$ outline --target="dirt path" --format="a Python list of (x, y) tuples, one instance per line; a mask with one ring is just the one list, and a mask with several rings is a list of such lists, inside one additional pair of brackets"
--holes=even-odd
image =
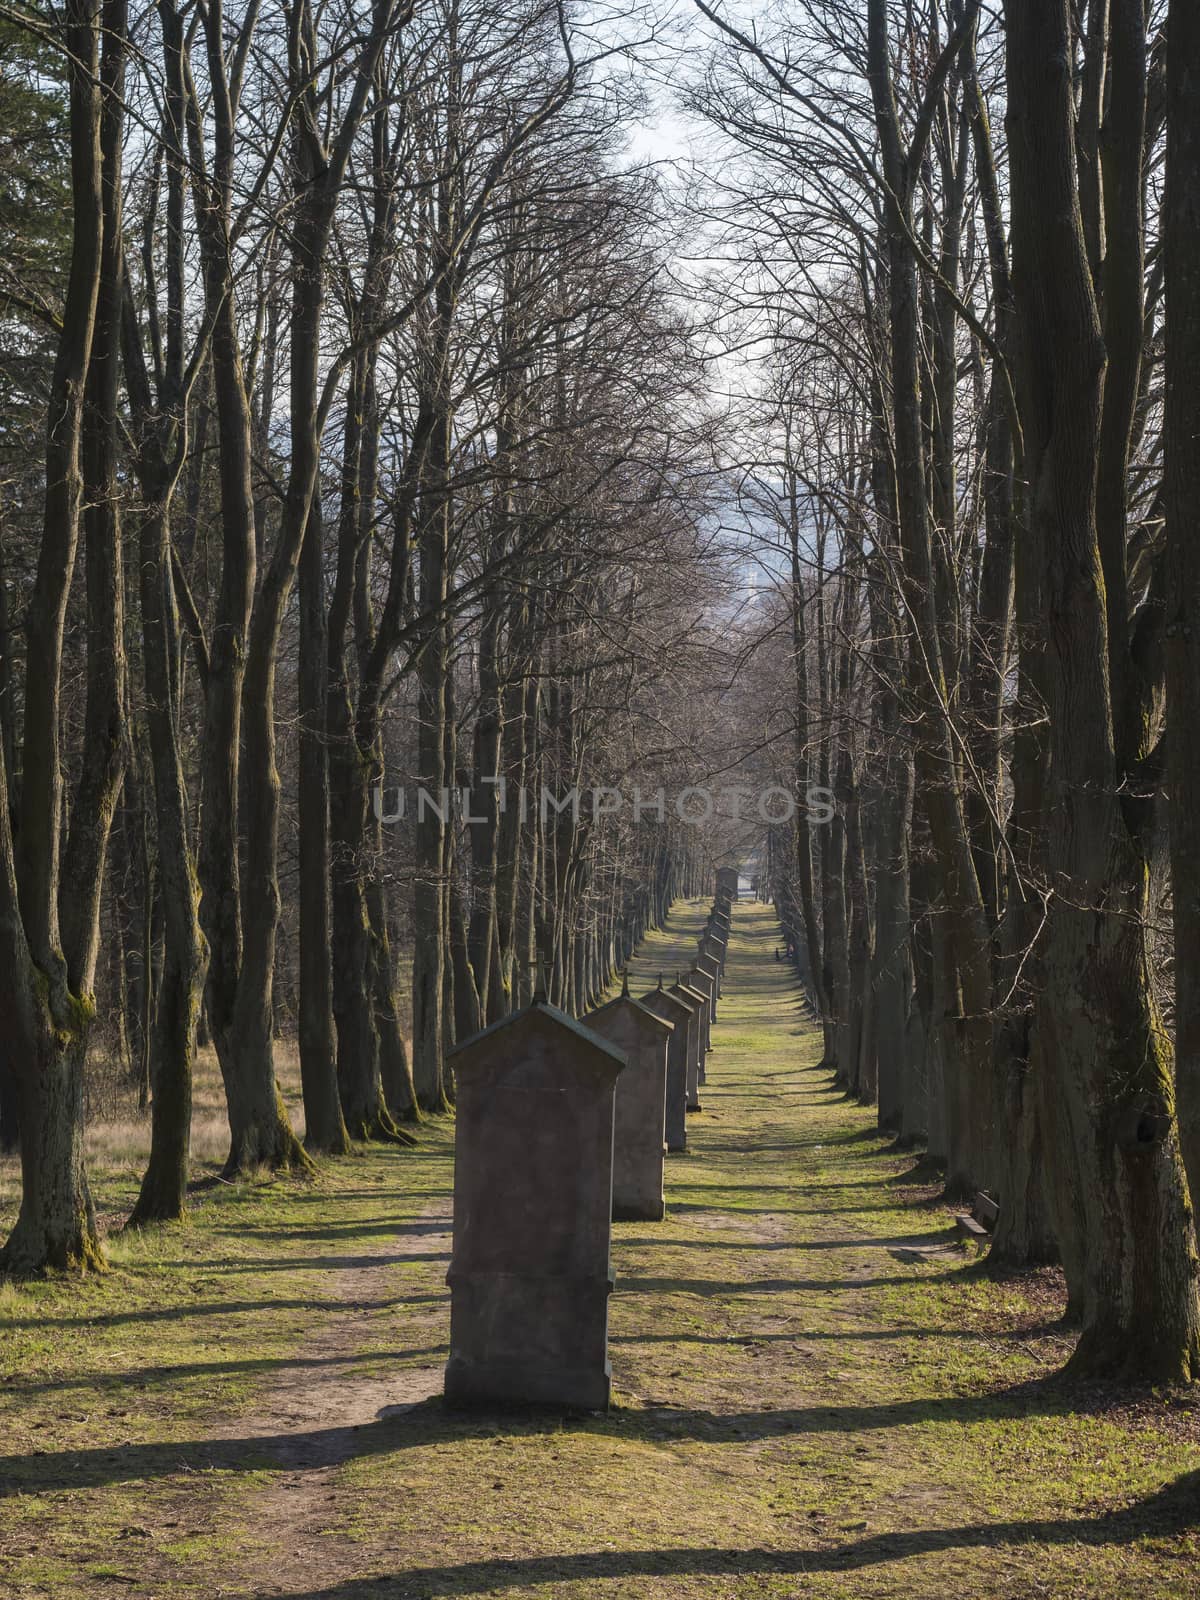
[[(298, 1193), (261, 1226), (256, 1256), (226, 1266), (273, 1282), (273, 1301), (240, 1300), (243, 1330), (212, 1365), (253, 1363), (252, 1329), (276, 1326), (274, 1307), (294, 1307), (307, 1332), (236, 1415), (178, 1447), (144, 1443), (89, 1454), (81, 1487), (91, 1516), (118, 1522), (134, 1493), (145, 1508), (136, 1551), (124, 1542), (110, 1572), (88, 1547), (86, 1592), (172, 1599), (281, 1595), (293, 1600), (402, 1600), (494, 1595), (542, 1600), (904, 1596), (906, 1600), (1148, 1596), (1195, 1600), (1200, 1471), (1195, 1412), (1163, 1400), (1119, 1405), (1045, 1384), (1067, 1348), (1053, 1326), (1060, 1294), (1053, 1277), (996, 1284), (950, 1246), (949, 1214), (903, 1180), (910, 1163), (873, 1135), (871, 1113), (844, 1101), (816, 1066), (818, 1042), (776, 949), (777, 931), (767, 907), (738, 906), (708, 1082), (687, 1155), (669, 1160), (667, 1221), (615, 1227), (611, 1345), (616, 1403), (608, 1416), (446, 1415), (437, 1397), (445, 1357), (450, 1160), (444, 1128), (418, 1163), (364, 1157), (364, 1180), (335, 1200)], [(690, 956), (704, 908), (682, 908), (638, 956), (634, 993)], [(80, 1459), (65, 1453), (40, 1466), (39, 1538), (56, 1538), (81, 1497), (71, 1476)], [(0, 1593), (78, 1594), (82, 1586), (45, 1572), (40, 1582)], [(246, 1248), (234, 1219), (229, 1249)]]
[(337, 1271), (329, 1287), (343, 1314), (329, 1318), (303, 1349), (301, 1362), (289, 1367), (272, 1383), (258, 1409), (213, 1437), (265, 1444), (282, 1468), (254, 1499), (254, 1517), (270, 1538), (239, 1561), (236, 1582), (243, 1592), (274, 1594), (302, 1589), (316, 1571), (330, 1565), (341, 1572), (353, 1568), (353, 1549), (343, 1549), (330, 1561), (335, 1542), (328, 1534), (328, 1508), (337, 1502), (338, 1470), (359, 1453), (362, 1431), (382, 1420), (396, 1418), (441, 1392), (442, 1364), (398, 1365), (384, 1375), (358, 1370), (354, 1360), (360, 1344), (355, 1311), (385, 1299), (398, 1253), (405, 1264), (444, 1268), (451, 1244), (451, 1212), (441, 1199), (416, 1222), (398, 1227), (398, 1244), (377, 1246), (377, 1264), (360, 1263)]

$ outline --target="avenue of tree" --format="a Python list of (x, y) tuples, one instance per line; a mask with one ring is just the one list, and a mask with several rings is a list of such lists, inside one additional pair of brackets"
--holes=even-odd
[[(574, 1014), (592, 1006), (675, 897), (710, 891), (716, 854), (754, 841), (839, 1083), (945, 1172), (948, 1196), (996, 1196), (995, 1265), (1062, 1264), (1081, 1372), (1174, 1382), (1200, 1378), (1200, 1302), (1192, 1195), (1200, 1191), (1200, 740), (1200, 21), (1186, 0), (786, 0), (757, 10), (695, 0), (686, 17), (470, 0), (155, 0), (65, 0), (53, 7), (0, 6), (0, 368), (0, 1133), (20, 1154), (23, 1203), (0, 1260), (14, 1274), (103, 1263), (83, 1153), (85, 1080), (99, 1053), (126, 1063), (151, 1118), (151, 1152), (133, 1224), (179, 1218), (185, 1208), (196, 1052), (214, 1048), (229, 1110), (228, 1173), (306, 1167), (366, 1139), (403, 1145), (453, 1098), (446, 1049), (528, 1000), (542, 963), (552, 999)], [(796, 797), (792, 819), (694, 828), (674, 808), (626, 802), (731, 773)], [(629, 157), (647, 76), (667, 65), (699, 169), (674, 178)], [(295, 1029), (303, 1088), (304, 1138), (291, 1127), (276, 1078), (280, 1034)]]

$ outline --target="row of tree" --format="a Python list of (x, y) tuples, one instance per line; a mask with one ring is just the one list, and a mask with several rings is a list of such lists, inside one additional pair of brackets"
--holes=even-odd
[[(89, 1266), (101, 1258), (82, 1147), (88, 1051), (132, 1035), (152, 1117), (151, 1154), (133, 1222), (177, 1217), (185, 1206), (193, 1070), (202, 1037), (216, 1049), (230, 1118), (229, 1171), (303, 1166), (358, 1139), (412, 1140), (407, 1124), (447, 1106), (444, 1048), (530, 997), (536, 960), (547, 962), (554, 997), (574, 1011), (594, 1004), (635, 941), (704, 870), (698, 838), (665, 806), (636, 817), (612, 798), (686, 772), (719, 555), (702, 533), (714, 450), (695, 335), (668, 272), (676, 226), (656, 180), (623, 157), (631, 90), (614, 46), (600, 47), (554, 2), (497, 9), (468, 0), (290, 0), (279, 8), (163, 0), (134, 16), (122, 0), (70, 0), (6, 25), (3, 98), (46, 131), (28, 156), (30, 194), (69, 191), (58, 211), (7, 218), (1, 291), (6, 372), (25, 374), (10, 421), (23, 431), (4, 485), (0, 705), (0, 1105), (21, 1153), (22, 1205), (1, 1259), (13, 1271)], [(290, 1124), (275, 1074), (282, 994), (294, 993), (305, 1122), (303, 1141)], [(411, 970), (411, 1053), (401, 990)]]
[(1200, 803), (1197, 786), (1197, 327), (1200, 323), (1200, 148), (1195, 111), (1200, 45), (1194, 6), (1129, 0), (1008, 0), (995, 16), (972, 0), (794, 0), (752, 32), (701, 0), (715, 42), (690, 99), (727, 150), (710, 220), (737, 248), (720, 304), (739, 340), (764, 351), (752, 388), (757, 441), (744, 462), (740, 505), (768, 581), (760, 650), (771, 667), (770, 758), (800, 793), (816, 779), (835, 788), (837, 818), (772, 831), (773, 887), (824, 1031), (826, 1063), (904, 1140), (926, 1136), (954, 1195), (986, 1187), (1001, 1203), (992, 1259), (1010, 1266), (1061, 1260), (1081, 1333), (1074, 1365), (1084, 1372), (1185, 1380), (1200, 1373), (1200, 1318), (1193, 1197), (1199, 1194)]

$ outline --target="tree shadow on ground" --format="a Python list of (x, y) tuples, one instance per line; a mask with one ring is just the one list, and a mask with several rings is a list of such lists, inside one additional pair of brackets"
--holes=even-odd
[(290, 1227), (274, 1224), (228, 1226), (212, 1229), (213, 1234), (243, 1240), (257, 1235), (274, 1241), (289, 1240), (318, 1242), (324, 1240), (334, 1241), (345, 1235), (360, 1236), (380, 1235), (387, 1237), (411, 1236), (416, 1237), (432, 1236), (448, 1232), (451, 1226), (448, 1194), (442, 1194), (447, 1207), (445, 1215), (436, 1219), (411, 1221), (402, 1219), (376, 1218), (353, 1220), (340, 1219), (309, 1227)]
[[(961, 1427), (988, 1420), (1064, 1415), (1107, 1407), (1112, 1395), (1094, 1385), (1084, 1389), (1054, 1376), (983, 1396), (922, 1397), (893, 1403), (828, 1405), (721, 1412), (663, 1406), (617, 1407), (607, 1414), (573, 1415), (534, 1409), (453, 1411), (445, 1408), (440, 1396), (412, 1405), (387, 1409), (372, 1423), (233, 1438), (129, 1444), (0, 1457), (0, 1500), (17, 1494), (92, 1490), (117, 1483), (150, 1482), (203, 1471), (234, 1474), (283, 1468), (301, 1470), (477, 1438), (493, 1441), (498, 1433), (517, 1438), (567, 1430), (668, 1444), (690, 1441), (719, 1445), (811, 1434), (846, 1434), (939, 1424)], [(1192, 1505), (1193, 1522), (1200, 1511), (1199, 1498)]]
[(770, 1278), (739, 1280), (724, 1278), (651, 1278), (620, 1276), (617, 1282), (617, 1294), (689, 1294), (704, 1297), (738, 1298), (744, 1295), (845, 1292), (849, 1287), (859, 1292), (891, 1287), (911, 1287), (915, 1281), (926, 1284), (961, 1276), (972, 1269), (955, 1265), (948, 1271), (923, 1271), (918, 1280), (911, 1274), (857, 1277), (853, 1279), (792, 1279)]
[[(668, 1219), (674, 1218), (677, 1213), (698, 1213), (733, 1221), (731, 1225), (736, 1225), (736, 1218), (749, 1216), (800, 1215), (820, 1216), (829, 1215), (857, 1215), (877, 1211), (895, 1212), (898, 1208), (895, 1200), (883, 1202), (865, 1202), (843, 1206), (827, 1205), (805, 1206), (791, 1206), (775, 1203), (757, 1209), (740, 1207), (736, 1212), (728, 1211), (713, 1203), (686, 1203), (669, 1198), (667, 1211)], [(829, 1186), (849, 1189), (855, 1187), (849, 1184), (844, 1186)]]
[[(137, 1309), (132, 1311), (89, 1314), (79, 1317), (47, 1315), (6, 1319), (4, 1327), (24, 1330), (50, 1328), (63, 1332), (97, 1329), (133, 1324), (153, 1324), (197, 1317), (220, 1317), (266, 1312), (277, 1313), (281, 1311), (342, 1312), (352, 1311), (356, 1313), (390, 1310), (402, 1306), (439, 1303), (447, 1300), (448, 1290), (433, 1293), (392, 1295), (382, 1298), (359, 1299), (352, 1302), (338, 1299), (298, 1298), (270, 1298), (216, 1301), (211, 1303), (185, 1304)], [(371, 1265), (385, 1265), (388, 1258), (368, 1258)]]
[[(98, 1393), (172, 1384), (196, 1378), (259, 1374), (269, 1376), (289, 1371), (312, 1371), (316, 1374), (341, 1368), (351, 1372), (357, 1367), (372, 1368), (382, 1363), (390, 1363), (398, 1368), (446, 1355), (449, 1346), (441, 1344), (423, 1349), (411, 1348), (315, 1356), (302, 1355), (232, 1359), (153, 1366), (117, 1371), (91, 1372), (72, 1377), (57, 1376), (51, 1379), (29, 1382), (6, 1380), (4, 1387), (6, 1395), (22, 1397), (76, 1389), (94, 1390)], [(344, 1309), (357, 1311), (361, 1301)]]
[(921, 1327), (899, 1325), (895, 1327), (814, 1330), (801, 1326), (782, 1332), (752, 1332), (743, 1334), (715, 1335), (687, 1333), (610, 1335), (609, 1343), (613, 1346), (634, 1346), (642, 1344), (705, 1344), (735, 1346), (750, 1346), (768, 1343), (793, 1344), (803, 1346), (831, 1341), (844, 1341), (848, 1343), (911, 1339), (940, 1339), (958, 1342), (965, 1340), (994, 1345), (1005, 1340), (1015, 1343), (1046, 1337), (1065, 1337), (1061, 1322), (1053, 1321), (1030, 1326), (1023, 1325), (1006, 1330)]
[[(403, 1252), (354, 1255), (315, 1254), (296, 1257), (280, 1257), (260, 1256), (225, 1262), (204, 1262), (204, 1274), (255, 1274), (267, 1272), (334, 1271), (355, 1271), (409, 1264), (434, 1263), (451, 1259), (449, 1251), (433, 1252)], [(166, 1269), (195, 1269), (194, 1260), (162, 1260), (157, 1264)]]
[(1125, 1546), (1139, 1539), (1174, 1536), (1194, 1528), (1200, 1503), (1200, 1471), (1189, 1473), (1128, 1508), (1098, 1516), (964, 1524), (950, 1527), (881, 1533), (835, 1545), (795, 1551), (698, 1547), (650, 1550), (604, 1550), (412, 1568), (382, 1577), (355, 1579), (286, 1596), (286, 1600), (385, 1600), (391, 1596), (450, 1597), (494, 1593), (501, 1588), (636, 1578), (737, 1577), (849, 1572), (959, 1549), (1008, 1550), (1042, 1546)]
[[(798, 1252), (837, 1250), (857, 1250), (872, 1247), (885, 1248), (929, 1246), (954, 1243), (956, 1235), (953, 1229), (941, 1228), (933, 1231), (893, 1236), (870, 1236), (796, 1241), (792, 1240), (755, 1240), (738, 1237), (725, 1239), (698, 1238), (676, 1239), (658, 1239), (617, 1235), (618, 1241), (623, 1247), (642, 1247), (660, 1250), (692, 1250), (730, 1252)], [(618, 1289), (634, 1280), (623, 1275), (618, 1278)]]

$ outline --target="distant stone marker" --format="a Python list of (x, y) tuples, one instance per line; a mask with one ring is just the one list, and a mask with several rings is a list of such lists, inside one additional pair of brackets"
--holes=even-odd
[(689, 1051), (686, 1086), (686, 1109), (690, 1112), (700, 1110), (699, 1088), (707, 1044), (707, 1027), (708, 1005), (707, 996), (677, 977), (677, 981), (668, 992), (686, 1003), (692, 1011), (692, 1025), (689, 1030)]
[(717, 1017), (718, 980), (710, 964), (695, 962), (688, 971), (685, 980), (690, 987), (704, 997), (706, 1002), (705, 1031), (705, 1048), (699, 1060), (698, 1081), (701, 1086), (706, 1082), (706, 1067), (707, 1055), (713, 1051), (712, 1030)]
[(713, 1005), (713, 1019), (717, 1020), (718, 1012), (717, 1002), (721, 993), (721, 970), (720, 963), (715, 956), (702, 947), (694, 963), (694, 970), (698, 970), (711, 978), (713, 985), (712, 997)]
[(718, 898), (737, 899), (739, 890), (739, 873), (737, 867), (725, 867), (718, 869), (716, 876), (716, 888)]
[(607, 1341), (613, 1175), (614, 1090), (626, 1059), (611, 1043), (539, 998), (450, 1051), (457, 1083), (453, 1247), (447, 1279), (451, 1290), (450, 1354), (443, 1382), (448, 1404), (542, 1403), (590, 1409), (607, 1407), (612, 1386)]
[(725, 939), (709, 931), (703, 938), (700, 945), (701, 953), (711, 956), (716, 962), (723, 981), (727, 947)]
[(718, 984), (716, 964), (709, 958), (697, 957), (685, 978), (688, 984), (706, 996), (709, 1002), (709, 1033), (706, 1042), (707, 1049), (711, 1050), (711, 1025), (717, 1020), (718, 1014), (717, 1002)]
[(686, 1122), (689, 1054), (695, 1052), (696, 1009), (677, 994), (664, 989), (661, 974), (658, 988), (641, 996), (641, 1004), (673, 1025), (668, 1047), (665, 1107), (665, 1140), (668, 1151), (679, 1152), (687, 1149)]
[(608, 1041), (626, 1057), (627, 1064), (616, 1084), (612, 1195), (612, 1215), (615, 1220), (661, 1220), (664, 1215), (664, 1162), (665, 1112), (671, 1023), (629, 995), (627, 974), (621, 996), (584, 1016), (584, 1025)]

